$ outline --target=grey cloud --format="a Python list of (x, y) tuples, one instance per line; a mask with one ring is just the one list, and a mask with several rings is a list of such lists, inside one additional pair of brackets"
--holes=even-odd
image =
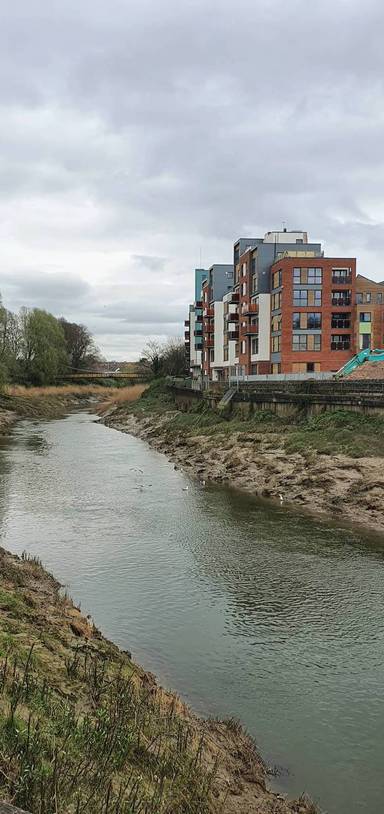
[[(192, 272), (202, 250), (205, 264), (231, 261), (231, 242), (241, 233), (262, 233), (285, 222), (308, 230), (313, 237), (324, 241), (328, 252), (358, 255), (361, 272), (382, 279), (383, 208), (384, 54), (382, 43), (384, 8), (380, 0), (327, 0), (313, 5), (304, 0), (239, 0), (235, 8), (229, 0), (181, 2), (174, 0), (68, 0), (64, 3), (41, 0), (16, 0), (3, 9), (0, 47), (0, 237), (7, 261), (0, 276), (0, 291), (13, 301), (39, 304), (57, 311), (59, 299), (75, 319), (77, 311), (96, 328), (98, 341), (109, 349), (119, 335), (124, 355), (137, 353), (134, 325), (144, 326), (149, 335), (167, 324), (173, 331), (193, 292)], [(58, 269), (57, 291), (41, 287), (33, 268)], [(25, 287), (12, 287), (5, 277), (13, 268), (25, 281)]]

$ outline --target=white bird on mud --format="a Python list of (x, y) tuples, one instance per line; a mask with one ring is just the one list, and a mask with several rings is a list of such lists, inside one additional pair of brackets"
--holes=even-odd
[(279, 495), (280, 503), (283, 503), (284, 498), (283, 497), (283, 496), (280, 492)]
[(189, 487), (190, 486), (186, 486), (185, 488), (184, 486), (182, 490), (184, 491), (188, 491)]

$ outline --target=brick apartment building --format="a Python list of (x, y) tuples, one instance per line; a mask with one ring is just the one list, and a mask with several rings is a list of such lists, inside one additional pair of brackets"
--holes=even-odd
[(384, 348), (384, 281), (378, 283), (356, 274), (356, 259), (325, 257), (320, 243), (310, 243), (306, 232), (284, 230), (266, 233), (263, 238), (241, 238), (234, 243), (233, 264), (215, 264), (209, 269), (195, 269), (195, 302), (190, 307), (189, 319), (186, 323), (186, 339), (190, 370), (194, 378), (218, 380), (269, 373), (294, 374), (332, 372), (339, 370), (361, 348)]
[(285, 257), (274, 263), (271, 268), (271, 373), (293, 373), (337, 371), (355, 354), (354, 307), (356, 292), (356, 260), (352, 258), (297, 258)]
[(356, 282), (356, 309), (355, 338), (356, 350), (358, 351), (369, 348), (372, 349), (379, 349), (384, 348), (384, 282), (375, 282), (361, 275), (357, 275)]

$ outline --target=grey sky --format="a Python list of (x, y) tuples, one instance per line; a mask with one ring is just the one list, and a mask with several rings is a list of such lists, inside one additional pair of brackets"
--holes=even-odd
[(256, 234), (282, 226), (307, 229), (313, 239), (322, 240), (328, 253), (357, 256), (359, 272), (383, 280), (382, 250), (384, 246), (384, 103), (383, 3), (378, 0), (323, 0), (317, 4), (302, 0), (204, 0), (2, 0), (0, 30), (0, 291), (9, 308), (35, 304), (89, 325), (107, 358), (136, 358), (149, 336), (181, 335), (183, 319), (193, 291), (192, 269), (200, 263), (200, 248), (204, 265), (231, 261), (231, 244), (239, 235)]

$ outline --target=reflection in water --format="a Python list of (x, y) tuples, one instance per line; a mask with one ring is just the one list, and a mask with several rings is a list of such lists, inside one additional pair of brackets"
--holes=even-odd
[(290, 775), (282, 780), (284, 790), (294, 795), (307, 788), (331, 814), (372, 813), (380, 810), (383, 789), (381, 759), (384, 724), (382, 693), (384, 622), (383, 566), (384, 548), (380, 540), (255, 501), (229, 489), (186, 486), (186, 477), (140, 441), (93, 423), (92, 416), (76, 414), (63, 421), (19, 424), (10, 443), (0, 449), (0, 509), (2, 545), (19, 553), (24, 549), (37, 553), (109, 636), (129, 650), (206, 714), (240, 717), (254, 736), (267, 759), (289, 768)]

